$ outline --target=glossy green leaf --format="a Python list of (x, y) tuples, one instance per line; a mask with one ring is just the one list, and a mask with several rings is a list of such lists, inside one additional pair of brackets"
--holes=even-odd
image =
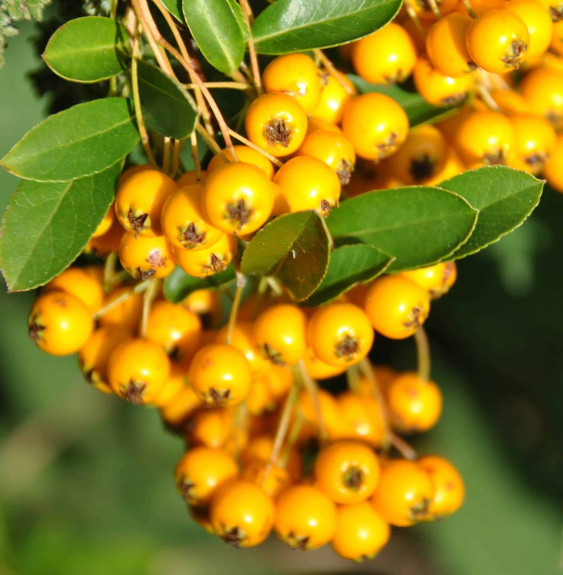
[(370, 281), (385, 271), (392, 262), (394, 258), (369, 245), (363, 244), (343, 245), (332, 252), (327, 272), (321, 283), (312, 296), (308, 298), (307, 303), (316, 306), (329, 302), (347, 291), (359, 283)]
[(281, 54), (334, 46), (347, 43), (372, 33), (392, 20), (401, 6), (401, 0), (278, 0), (258, 15), (252, 27), (252, 33), (257, 51), (263, 54)]
[(497, 241), (523, 223), (539, 203), (544, 182), (524, 172), (501, 166), (481, 168), (463, 173), (439, 185), (443, 188), (452, 191), (465, 198), (471, 205), (479, 210), (479, 214), (476, 226), (468, 241), (453, 254), (453, 258), (457, 259), (474, 253)]
[(327, 221), (330, 230), (337, 244), (362, 242), (373, 246), (397, 259), (388, 267), (391, 272), (430, 265), (450, 255), (468, 239), (474, 228), (478, 212), (460, 195), (438, 188), (417, 186), (369, 192), (343, 202), (340, 207), (332, 211)]
[(181, 23), (185, 23), (184, 16), (182, 10), (182, 0), (161, 0), (169, 12)]
[(190, 293), (196, 290), (213, 288), (226, 287), (233, 284), (236, 280), (234, 268), (231, 263), (224, 271), (206, 278), (196, 278), (185, 273), (181, 268), (177, 267), (166, 278), (164, 282), (164, 294), (167, 299), (174, 303), (178, 303), (185, 299)]
[(409, 90), (407, 87), (394, 84), (390, 85), (376, 84), (372, 84), (357, 75), (350, 74), (348, 77), (354, 84), (360, 93), (368, 93), (372, 92), (384, 94), (392, 98), (401, 105), (408, 117), (411, 127), (419, 124), (428, 123), (432, 123), (451, 115), (456, 109), (456, 107), (439, 107), (428, 104), (413, 87)]
[(71, 20), (59, 28), (50, 39), (42, 56), (49, 67), (58, 75), (68, 80), (87, 83), (100, 81), (118, 74), (124, 70), (123, 56), (127, 51), (127, 35), (124, 29), (112, 19), (103, 17), (92, 16)]
[(139, 135), (133, 120), (134, 115), (128, 101), (122, 98), (104, 98), (74, 106), (57, 114), (51, 115), (31, 129), (8, 153), (0, 162), (5, 169), (22, 178), (40, 181), (59, 182), (80, 178), (103, 171), (122, 159), (139, 143)]
[(258, 232), (245, 249), (241, 262), (241, 270), (243, 274), (276, 275), (299, 302), (312, 294), (321, 282), (327, 270), (329, 258), (329, 244), (327, 235), (318, 215), (312, 211), (284, 215), (275, 219)]
[(196, 112), (188, 94), (181, 84), (167, 75), (161, 69), (139, 60), (138, 65), (139, 91), (141, 104), (147, 127), (162, 135), (180, 140), (187, 138), (194, 130), (197, 117)]
[(123, 162), (117, 164), (98, 174), (71, 181), (54, 183), (22, 181), (10, 200), (3, 219), (0, 237), (0, 266), (10, 291), (28, 290), (44, 284), (61, 272), (78, 256), (105, 215), (114, 198), (114, 192)]
[(239, 68), (244, 56), (245, 48), (245, 41), (248, 33), (241, 9), (236, 0), (183, 0), (183, 11), (185, 19), (194, 38), (203, 55), (209, 63), (223, 73), (228, 74)]

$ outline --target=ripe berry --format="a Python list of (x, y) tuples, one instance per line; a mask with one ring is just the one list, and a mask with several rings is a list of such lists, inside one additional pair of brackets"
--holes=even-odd
[(253, 165), (263, 171), (270, 181), (274, 174), (274, 168), (272, 162), (263, 154), (250, 147), (242, 145), (233, 145), (237, 158), (236, 160), (233, 156), (231, 150), (227, 148), (223, 149), (221, 153), (215, 154), (209, 163), (207, 170), (208, 174), (215, 170), (215, 169), (228, 163), (233, 163), (237, 161)]
[(295, 212), (309, 210), (315, 210), (320, 216), (327, 216), (331, 209), (337, 206), (341, 190), (341, 185), (337, 174), (322, 161), (314, 157), (306, 156), (297, 156), (283, 165), (276, 174), (274, 180), (279, 186), (280, 195), (276, 201), (276, 213)]
[(426, 102), (436, 106), (455, 106), (467, 99), (474, 89), (474, 81), (472, 75), (468, 74), (455, 77), (445, 75), (432, 66), (428, 58), (424, 57), (419, 57), (415, 66), (413, 78), (416, 89)]
[[(184, 427), (188, 420), (201, 405), (201, 400), (190, 387), (185, 386), (169, 401), (165, 405), (161, 405), (161, 395), (165, 392), (167, 384), (155, 398), (155, 403), (160, 409), (160, 415), (164, 422), (173, 429), (179, 429)], [(175, 366), (172, 366), (172, 374), (175, 370)]]
[(211, 448), (203, 446), (196, 446), (185, 453), (178, 462), (175, 469), (175, 483), (180, 494), (189, 505), (199, 507), (208, 505), (213, 495), (220, 486), (238, 475), (238, 467), (236, 461), (224, 450)]
[(127, 292), (127, 297), (120, 303), (110, 308), (100, 317), (99, 322), (100, 326), (124, 326), (132, 331), (136, 329), (141, 318), (143, 303), (143, 295), (139, 293), (129, 293), (132, 287), (126, 286), (122, 286), (117, 288), (111, 293), (106, 296), (103, 302), (103, 307), (106, 307), (116, 300), (123, 297)]
[(210, 506), (210, 518), (214, 531), (227, 543), (237, 548), (256, 546), (268, 537), (272, 528), (275, 514), (274, 505), (271, 499), (261, 488), (250, 482), (243, 480), (233, 480), (221, 486), (213, 496)]
[(310, 124), (313, 119), (323, 120), (335, 124), (340, 123), (345, 105), (349, 99), (358, 92), (355, 87), (345, 74), (338, 72), (336, 76), (327, 72), (321, 79), (323, 86), (319, 103), (311, 113)]
[(370, 321), (362, 309), (350, 303), (338, 302), (333, 302), (316, 310), (309, 321), (308, 328), (308, 341), (313, 352), (320, 360), (330, 365), (339, 366), (349, 366), (359, 362), (369, 353), (373, 342), (374, 336)]
[(547, 159), (556, 142), (557, 136), (553, 126), (544, 118), (530, 114), (528, 115), (516, 115), (511, 118), (511, 122), (515, 133), (515, 152), (517, 156), (524, 164), (525, 170), (535, 175), (542, 173)]
[(412, 433), (426, 431), (434, 426), (440, 417), (442, 409), (442, 395), (440, 389), (434, 382), (421, 380), (416, 373), (407, 372), (398, 375), (394, 378), (387, 391), (387, 403), (390, 419), (394, 428), (403, 433)]
[(467, 49), (473, 61), (480, 67), (489, 72), (500, 74), (508, 73), (519, 68), (524, 61), (524, 57), (530, 43), (530, 37), (527, 26), (518, 15), (511, 11), (504, 8), (489, 10), (472, 22), (467, 31), (466, 40)]
[(43, 292), (59, 290), (74, 296), (82, 302), (90, 312), (94, 313), (101, 307), (104, 296), (102, 281), (103, 279), (103, 272), (101, 267), (97, 266), (92, 266), (88, 268), (70, 267), (57, 276), (44, 286)]
[(434, 494), (434, 489), (429, 474), (415, 462), (397, 459), (388, 461), (382, 466), (379, 484), (371, 501), (377, 511), (385, 521), (395, 526), (405, 527), (427, 519)]
[[(230, 345), (242, 352), (248, 362), (253, 373), (264, 371), (270, 369), (270, 364), (262, 355), (254, 334), (252, 322), (238, 321), (232, 331), (231, 336)], [(226, 344), (229, 327), (227, 324), (218, 332), (215, 338), (216, 343)]]
[(305, 369), (311, 378), (315, 380), (322, 380), (338, 376), (346, 371), (346, 365), (341, 365), (337, 366), (328, 364), (319, 359), (315, 354), (311, 348), (308, 348), (305, 355), (304, 360)]
[(417, 460), (418, 465), (424, 469), (429, 475), (434, 489), (434, 495), (430, 506), (430, 510), (429, 514), (432, 519), (442, 519), (457, 511), (462, 505), (465, 495), (465, 489), (463, 480), (457, 469), (445, 458), (435, 455), (427, 455)]
[(276, 304), (263, 311), (255, 321), (254, 330), (255, 336), (262, 353), (268, 360), (277, 365), (293, 365), (303, 358), (307, 349), (306, 334), (306, 317), (303, 311), (296, 306), (289, 304)]
[(119, 258), (122, 265), (133, 278), (144, 280), (151, 278), (164, 278), (175, 268), (175, 262), (173, 252), (164, 236), (160, 236), (144, 237), (127, 231), (123, 236), (120, 244), (119, 253)]
[(329, 166), (337, 175), (342, 185), (347, 185), (350, 181), (356, 159), (354, 149), (352, 145), (341, 132), (337, 132), (333, 130), (316, 130), (308, 134), (298, 151), (298, 154), (317, 158)]
[(138, 235), (149, 237), (161, 235), (160, 219), (162, 208), (167, 198), (177, 187), (175, 182), (166, 174), (157, 170), (145, 169), (130, 175), (123, 180), (118, 187), (115, 202), (115, 210), (118, 219), (125, 229)]
[(387, 337), (393, 339), (403, 339), (412, 335), (423, 324), (427, 317), (430, 309), (430, 301), (427, 292), (421, 288), (415, 283), (405, 278), (398, 276), (385, 276), (374, 281), (370, 287), (366, 299), (365, 310), (375, 330)]
[(202, 329), (200, 318), (180, 305), (176, 305), (166, 301), (158, 301), (153, 304), (148, 317), (145, 336), (149, 340), (159, 345), (175, 360), (182, 361), (190, 358), (199, 347)]
[(292, 485), (292, 479), (287, 469), (274, 464), (255, 459), (248, 462), (243, 468), (241, 474), (241, 478), (251, 482), (257, 485), (263, 489), (267, 495), (273, 499), (277, 498), (279, 494)]
[(89, 338), (79, 351), (78, 356), (78, 360), (79, 366), (87, 382), (100, 391), (107, 393), (114, 393), (108, 381), (107, 367), (110, 355), (117, 346), (131, 336), (131, 332), (128, 328), (120, 326), (107, 326), (95, 329)]
[(528, 48), (524, 57), (524, 63), (531, 65), (537, 64), (542, 56), (549, 48), (553, 31), (553, 25), (548, 9), (547, 11), (540, 1), (536, 0), (512, 0), (506, 4), (506, 9), (520, 17), (527, 27), (529, 35), (529, 41)]
[(274, 528), (279, 538), (292, 548), (304, 550), (316, 549), (329, 542), (333, 536), (336, 528), (336, 508), (333, 502), (324, 494), (315, 487), (307, 485), (295, 485), (285, 490), (277, 499), (276, 503)]
[(52, 355), (64, 356), (75, 353), (84, 345), (92, 333), (94, 324), (89, 311), (82, 301), (72, 295), (62, 291), (50, 291), (37, 298), (31, 308), (28, 320), (28, 332), (29, 336), (41, 350)]
[(174, 249), (174, 257), (178, 266), (189, 275), (194, 277), (203, 278), (219, 273), (225, 270), (236, 254), (237, 244), (235, 237), (223, 234), (219, 241), (207, 249), (194, 251), (181, 249)]
[(455, 148), (461, 159), (470, 167), (485, 165), (505, 164), (510, 154), (515, 149), (515, 137), (514, 130), (509, 119), (497, 112), (491, 111), (475, 111), (460, 122), (454, 141)]
[(419, 269), (401, 272), (400, 276), (404, 277), (414, 282), (427, 291), (431, 299), (437, 299), (446, 294), (456, 281), (457, 275), (457, 270), (455, 262), (445, 262)]
[[(233, 421), (233, 415), (231, 410), (223, 408), (209, 408), (206, 406), (193, 414), (186, 428), (186, 438), (189, 445), (204, 445), (211, 448), (220, 448), (224, 447), (231, 432)], [(199, 405), (203, 401), (190, 387), (190, 391), (197, 399)]]
[(527, 101), (532, 109), (533, 113), (544, 117), (553, 125), (556, 130), (563, 128), (563, 73), (544, 66), (538, 66), (526, 74), (519, 85), (521, 93)]
[(353, 66), (357, 74), (370, 83), (385, 84), (405, 81), (412, 74), (417, 57), (415, 46), (408, 33), (399, 25), (392, 22), (368, 36), (353, 44), (351, 57)]
[(428, 32), (426, 39), (426, 47), (429, 59), (433, 66), (440, 74), (454, 78), (470, 73), (474, 66), (466, 46), (466, 32), (472, 21), (470, 17), (462, 14), (452, 13), (434, 23)]
[(191, 362), (188, 377), (190, 384), (198, 396), (207, 404), (211, 406), (219, 406), (234, 405), (242, 401), (249, 393), (252, 381), (252, 375), (249, 364), (242, 352), (232, 346), (221, 344), (211, 344), (203, 347), (197, 352)]
[(322, 87), (320, 75), (313, 59), (305, 54), (295, 53), (277, 57), (265, 67), (262, 77), (264, 87), (266, 92), (288, 94), (298, 102), (306, 113), (311, 113), (318, 104), (321, 96)]
[(248, 108), (245, 119), (245, 126), (248, 137), (253, 143), (272, 155), (276, 157), (283, 157), (291, 154), (299, 148), (306, 134), (307, 128), (307, 118), (306, 113), (297, 101), (290, 96), (285, 94), (271, 93), (273, 94), (264, 94), (255, 99)]
[(323, 448), (318, 454), (314, 467), (315, 485), (334, 502), (340, 504), (349, 504), (363, 501), (370, 497), (376, 489), (379, 479), (379, 463), (373, 449), (359, 442), (353, 441), (340, 441)]
[(114, 350), (109, 359), (107, 368), (109, 382), (114, 392), (122, 398), (136, 405), (147, 404), (152, 404), (155, 398), (165, 385), (170, 369), (168, 357), (162, 348), (156, 344), (140, 338), (133, 338), (123, 342)]
[(201, 206), (203, 188), (201, 184), (193, 184), (180, 187), (170, 195), (163, 208), (161, 218), (161, 224), (164, 235), (171, 245), (177, 248), (191, 250), (201, 250), (210, 248), (218, 242), (223, 235), (222, 231), (214, 227), (206, 221)]
[(367, 159), (380, 160), (394, 153), (407, 137), (409, 128), (409, 120), (402, 107), (391, 98), (382, 94), (368, 93), (351, 98), (345, 107), (342, 122), (342, 130), (353, 146), (358, 156)]
[(412, 129), (404, 143), (395, 154), (388, 159), (387, 164), (392, 174), (406, 185), (415, 185), (425, 183), (437, 175), (443, 168), (446, 162), (448, 154), (448, 148), (445, 138), (439, 130), (431, 125), (421, 125)]
[(218, 167), (209, 174), (205, 182), (202, 200), (205, 215), (212, 225), (224, 232), (230, 234), (245, 235), (253, 232), (260, 228), (268, 219), (272, 211), (274, 199), (278, 192), (277, 186), (270, 181), (263, 171), (253, 165), (239, 162)]
[(372, 559), (388, 541), (390, 536), (390, 527), (377, 512), (370, 503), (365, 501), (349, 505), (340, 506), (337, 511), (336, 528), (331, 543), (334, 551), (344, 558), (356, 561), (362, 561), (366, 559)]
[(341, 433), (341, 438), (351, 440), (361, 441), (368, 444), (373, 447), (377, 448), (381, 447), (385, 439), (385, 424), (383, 412), (379, 403), (374, 397), (363, 397), (351, 392), (346, 392), (339, 395), (337, 399), (338, 406), (343, 423)]

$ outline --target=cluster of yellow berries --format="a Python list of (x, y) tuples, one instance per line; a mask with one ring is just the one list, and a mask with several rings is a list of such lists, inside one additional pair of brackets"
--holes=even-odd
[[(377, 170), (379, 188), (418, 184), (436, 184), (466, 170), (486, 165), (507, 165), (547, 179), (552, 188), (563, 192), (563, 138), (559, 134), (563, 126), (563, 6), (558, 0), (494, 0), (486, 1), (436, 0), (406, 2), (402, 13), (397, 20), (347, 48), (346, 54), (356, 72), (366, 81), (378, 84), (401, 82), (412, 76), (416, 90), (428, 103), (438, 107), (464, 104), (448, 118), (434, 125), (419, 126), (411, 130), (406, 141), (392, 157), (380, 163)], [(365, 175), (351, 185), (351, 193), (368, 189)], [(368, 178), (372, 179), (373, 167), (368, 166)]]
[[(293, 548), (314, 549), (329, 542), (342, 557), (357, 560), (373, 557), (390, 537), (390, 525), (402, 527), (447, 516), (457, 510), (464, 498), (463, 481), (453, 465), (440, 456), (427, 456), (413, 461), (389, 457), (394, 435), (427, 431), (438, 421), (443, 406), (439, 386), (414, 372), (396, 373), (389, 367), (373, 367), (366, 359), (374, 340), (374, 329), (391, 339), (411, 337), (427, 318), (431, 299), (446, 293), (456, 279), (455, 264), (449, 263), (377, 279), (368, 286), (357, 286), (346, 297), (319, 308), (302, 308), (273, 296), (267, 301), (253, 294), (239, 309), (236, 321), (218, 329), (222, 304), (217, 290), (195, 290), (179, 305), (167, 301), (158, 293), (147, 311), (145, 297), (134, 287), (118, 283), (119, 271), (105, 287), (102, 266), (71, 267), (47, 284), (29, 312), (29, 335), (43, 351), (60, 356), (78, 352), (78, 362), (86, 380), (99, 391), (116, 395), (136, 405), (157, 406), (166, 426), (183, 437), (188, 448), (176, 466), (175, 483), (196, 521), (237, 548), (258, 545), (273, 530)], [(319, 388), (317, 382), (346, 373), (350, 390), (336, 395)], [(313, 468), (304, 470), (304, 460), (314, 458)]]
[[(376, 332), (390, 339), (416, 338), (423, 354), (423, 326), (432, 302), (447, 292), (456, 280), (456, 266), (451, 262), (378, 278), (319, 308), (295, 305), (275, 278), (268, 278), (266, 290), (233, 302), (228, 324), (222, 325), (225, 292), (211, 288), (192, 291), (180, 304), (164, 299), (161, 281), (178, 266), (191, 277), (205, 278), (223, 271), (233, 262), (238, 272), (239, 249), (273, 217), (312, 209), (324, 219), (343, 197), (381, 188), (418, 184), (434, 185), (467, 169), (502, 163), (547, 178), (556, 189), (563, 191), (563, 74), (563, 5), (554, 0), (409, 0), (394, 22), (341, 50), (361, 79), (375, 85), (402, 82), (412, 76), (416, 90), (430, 105), (459, 108), (435, 125), (410, 126), (406, 112), (394, 99), (376, 91), (358, 95), (355, 85), (326, 59), (298, 53), (277, 57), (264, 68), (259, 93), (245, 111), (243, 144), (218, 148), (203, 170), (199, 164), (176, 179), (152, 165), (133, 166), (122, 173), (112, 205), (84, 251), (106, 259), (106, 265), (72, 266), (47, 284), (29, 312), (29, 335), (43, 351), (56, 355), (78, 354), (79, 366), (92, 387), (139, 405), (156, 406), (167, 427), (184, 438), (188, 447), (176, 467), (175, 482), (193, 517), (207, 529), (238, 548), (257, 545), (273, 531), (292, 548), (313, 549), (328, 543), (343, 557), (356, 560), (374, 556), (387, 542), (391, 526), (403, 527), (447, 516), (458, 509), (464, 498), (463, 480), (450, 461), (435, 455), (418, 458), (400, 436), (427, 431), (437, 423), (442, 410), (441, 391), (420, 366), (418, 372), (395, 373), (390, 367), (371, 365), (368, 358)], [(317, 383), (346, 374), (349, 390), (334, 396)], [(404, 457), (391, 457), (394, 446)]]

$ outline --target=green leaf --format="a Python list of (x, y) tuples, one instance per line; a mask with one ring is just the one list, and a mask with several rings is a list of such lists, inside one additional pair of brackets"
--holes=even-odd
[(6, 169), (21, 178), (49, 182), (58, 182), (67, 181), (98, 173), (113, 165), (126, 156), (139, 143), (139, 136), (128, 100), (121, 98), (105, 98), (73, 106), (57, 114), (51, 115), (33, 128), (10, 150), (0, 163)]
[(252, 33), (257, 51), (263, 54), (281, 54), (335, 46), (353, 41), (372, 33), (392, 20), (401, 7), (402, 0), (278, 0), (263, 11), (256, 19), (252, 27)]
[(162, 135), (180, 140), (187, 138), (194, 130), (197, 117), (196, 111), (191, 102), (188, 94), (181, 84), (167, 75), (158, 68), (142, 61), (138, 61), (138, 72), (140, 100), (147, 127)]
[(373, 246), (396, 259), (389, 267), (389, 271), (396, 271), (427, 266), (449, 256), (468, 239), (474, 228), (478, 213), (465, 199), (456, 194), (439, 188), (417, 186), (369, 192), (343, 202), (339, 208), (333, 210), (327, 220), (328, 226), (337, 244), (362, 242)]
[(394, 259), (388, 255), (370, 245), (362, 244), (340, 246), (331, 253), (329, 265), (326, 274), (318, 288), (306, 302), (311, 305), (318, 306), (333, 300), (359, 283), (370, 281), (385, 271)]
[(274, 275), (280, 279), (296, 300), (301, 301), (311, 295), (321, 282), (327, 270), (329, 258), (329, 241), (323, 225), (318, 215), (311, 211), (283, 215), (275, 219), (258, 232), (245, 249), (241, 262), (241, 270), (243, 274)]
[(189, 28), (200, 50), (209, 63), (223, 73), (228, 74), (239, 68), (244, 56), (245, 48), (245, 41), (248, 33), (241, 9), (236, 0), (183, 0), (183, 13)]
[(180, 22), (184, 24), (186, 23), (182, 10), (182, 0), (161, 0), (169, 12)]
[(71, 20), (59, 28), (50, 39), (42, 56), (49, 67), (58, 75), (68, 80), (87, 83), (100, 81), (116, 75), (122, 72), (124, 68), (122, 54), (127, 52), (127, 35), (124, 29), (113, 20), (109, 18), (93, 16)]
[(411, 127), (425, 123), (432, 123), (440, 120), (452, 114), (458, 108), (454, 107), (438, 107), (428, 104), (415, 89), (414, 86), (410, 87), (395, 85), (372, 84), (357, 75), (349, 74), (348, 77), (354, 84), (360, 93), (368, 93), (372, 92), (384, 94), (392, 98), (401, 105), (408, 117)]
[(234, 268), (231, 263), (224, 271), (206, 278), (196, 278), (185, 273), (181, 268), (177, 267), (166, 278), (164, 282), (164, 294), (166, 299), (174, 303), (178, 303), (182, 301), (192, 292), (196, 290), (213, 288), (226, 287), (234, 283), (236, 279)]
[(53, 183), (22, 181), (10, 199), (3, 220), (0, 241), (0, 266), (10, 291), (28, 290), (44, 284), (64, 270), (80, 253), (107, 212), (114, 198), (114, 190), (123, 165), (121, 161), (106, 170), (95, 175), (67, 182)]
[(479, 210), (479, 214), (476, 226), (469, 240), (456, 251), (451, 259), (464, 257), (480, 250), (495, 242), (522, 224), (539, 203), (544, 182), (524, 172), (501, 166), (490, 166), (466, 172), (440, 184), (442, 188), (452, 191), (465, 198), (471, 205)]

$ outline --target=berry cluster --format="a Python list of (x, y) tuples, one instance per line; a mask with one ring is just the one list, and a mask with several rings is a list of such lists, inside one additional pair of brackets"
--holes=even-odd
[[(455, 264), (449, 263), (377, 279), (368, 286), (357, 286), (347, 297), (319, 308), (301, 308), (273, 297), (268, 302), (254, 295), (240, 307), (236, 320), (217, 330), (222, 301), (215, 290), (194, 291), (180, 304), (170, 303), (157, 294), (148, 311), (142, 295), (126, 285), (115, 285), (104, 295), (103, 269), (99, 266), (71, 267), (48, 284), (29, 312), (29, 335), (42, 350), (58, 356), (78, 352), (78, 362), (86, 380), (102, 393), (113, 393), (134, 404), (157, 406), (167, 427), (184, 438), (188, 449), (176, 466), (175, 482), (194, 519), (232, 545), (243, 548), (259, 544), (274, 530), (291, 548), (314, 549), (329, 542), (342, 557), (357, 560), (374, 556), (390, 537), (390, 525), (406, 526), (447, 516), (458, 509), (463, 499), (463, 481), (453, 465), (440, 456), (417, 458), (398, 435), (427, 431), (437, 422), (443, 406), (439, 387), (418, 372), (395, 373), (390, 367), (373, 367), (366, 359), (374, 340), (374, 329), (392, 339), (403, 339), (419, 331), (429, 312), (430, 300), (446, 293), (455, 280)], [(317, 382), (346, 373), (350, 389), (335, 396), (319, 388)], [(392, 444), (402, 451), (406, 458), (390, 458)]]
[[(406, 2), (403, 17), (354, 44), (347, 52), (353, 67), (365, 81), (382, 84), (404, 81), (411, 76), (417, 91), (428, 103), (436, 106), (463, 105), (450, 117), (434, 126), (424, 125), (411, 130), (406, 141), (392, 157), (380, 163), (377, 171), (381, 187), (418, 184), (436, 184), (463, 171), (485, 165), (506, 165), (539, 176), (543, 175), (556, 190), (563, 192), (563, 176), (560, 168), (563, 157), (563, 138), (558, 135), (563, 125), (563, 42), (563, 5), (555, 0), (502, 0), (470, 2), (436, 0), (427, 2)], [(367, 189), (358, 177), (358, 191)], [(360, 151), (354, 144), (360, 158), (370, 158)]]
[[(444, 517), (458, 510), (464, 498), (463, 480), (451, 463), (435, 454), (419, 458), (401, 436), (428, 431), (438, 422), (442, 408), (441, 389), (430, 379), (427, 341), (422, 330), (432, 301), (447, 293), (457, 278), (453, 261), (381, 277), (317, 308), (295, 303), (273, 273), (248, 290), (239, 263), (241, 248), (270, 220), (284, 214), (313, 210), (321, 224), (343, 198), (379, 188), (438, 183), (475, 166), (505, 164), (546, 178), (562, 192), (563, 137), (556, 134), (563, 126), (563, 6), (548, 0), (409, 0), (394, 22), (342, 50), (342, 56), (365, 82), (387, 85), (412, 78), (417, 91), (430, 105), (458, 108), (436, 125), (410, 126), (406, 112), (394, 99), (378, 91), (358, 95), (355, 85), (318, 50), (314, 58), (298, 52), (273, 58), (257, 79), (256, 96), (242, 112), (246, 137), (222, 126), (224, 149), (204, 129), (212, 154), (201, 167), (194, 135), (194, 170), (160, 169), (154, 163), (130, 167), (121, 174), (112, 206), (86, 246), (87, 258), (105, 258), (105, 265), (72, 266), (47, 284), (29, 312), (29, 335), (42, 350), (55, 355), (78, 353), (79, 366), (92, 387), (138, 405), (157, 406), (166, 426), (186, 440), (187, 449), (175, 468), (175, 482), (194, 519), (232, 545), (249, 548), (263, 541), (273, 529), (292, 548), (313, 549), (328, 543), (343, 557), (356, 560), (374, 556), (387, 542), (391, 526), (403, 527)], [(419, 358), (418, 371), (401, 373), (368, 362), (375, 332), (391, 339), (415, 338)], [(229, 287), (196, 289), (178, 304), (163, 298), (162, 282), (177, 266), (194, 278), (209, 278), (231, 265), (238, 281), (234, 295)], [(345, 375), (349, 390), (333, 395), (317, 383)], [(230, 133), (243, 143), (232, 145)]]

